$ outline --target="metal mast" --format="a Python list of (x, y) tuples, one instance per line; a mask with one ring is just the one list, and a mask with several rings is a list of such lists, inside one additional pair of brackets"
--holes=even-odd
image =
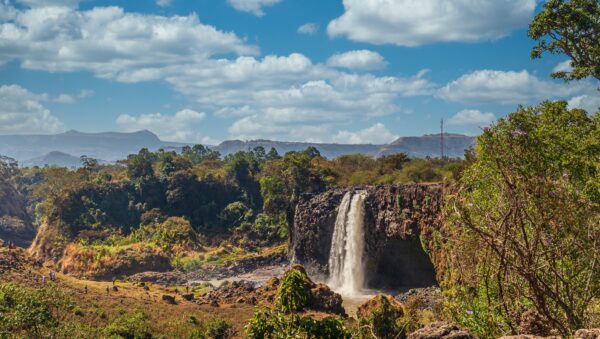
[(444, 157), (444, 126), (443, 117), (440, 122), (441, 131), (440, 135), (441, 143), (441, 158), (443, 161)]

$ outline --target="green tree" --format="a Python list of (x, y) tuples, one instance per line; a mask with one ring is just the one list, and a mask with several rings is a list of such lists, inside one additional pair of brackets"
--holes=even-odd
[(274, 147), (271, 147), (270, 151), (267, 153), (266, 158), (269, 161), (277, 160), (281, 158), (281, 157), (277, 151)]
[[(591, 117), (579, 109), (567, 110), (567, 102), (546, 102), (534, 107), (521, 107), (478, 137), (474, 162), (463, 175), (457, 195), (449, 200), (446, 231), (449, 239), (446, 245), (451, 261), (443, 282), (450, 296), (449, 309), (458, 321), (470, 327), (483, 336), (499, 335), (508, 332), (516, 333), (532, 327), (526, 323), (532, 319), (538, 319), (535, 327), (542, 336), (553, 328), (567, 336), (577, 329), (586, 326), (600, 326), (591, 316), (594, 299), (600, 289), (600, 160), (600, 112)], [(524, 319), (523, 314), (531, 314), (531, 319)]]
[(540, 58), (545, 51), (553, 54), (566, 54), (571, 60), (572, 72), (559, 71), (552, 74), (553, 77), (569, 80), (576, 80), (591, 76), (600, 80), (600, 2), (596, 0), (550, 0), (545, 3), (542, 11), (538, 13), (529, 27), (529, 36), (538, 42), (531, 52), (531, 58)]
[(157, 161), (157, 156), (146, 148), (142, 148), (137, 155), (133, 154), (129, 155), (127, 159), (127, 172), (128, 176), (132, 179), (137, 179), (150, 177), (154, 176), (153, 164)]

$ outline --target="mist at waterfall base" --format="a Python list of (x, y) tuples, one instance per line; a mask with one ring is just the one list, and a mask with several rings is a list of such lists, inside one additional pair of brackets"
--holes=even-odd
[(332, 239), (329, 261), (329, 279), (327, 283), (333, 290), (342, 295), (346, 308), (352, 309), (356, 307), (365, 300), (373, 296), (374, 292), (365, 288), (365, 269), (363, 260), (364, 248), (364, 200), (366, 196), (366, 191), (349, 191), (344, 196), (339, 207), (335, 223)]

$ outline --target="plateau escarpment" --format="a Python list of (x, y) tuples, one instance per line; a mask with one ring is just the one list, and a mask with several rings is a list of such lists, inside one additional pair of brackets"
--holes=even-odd
[(292, 245), (294, 260), (305, 265), (312, 274), (326, 276), (330, 273), (328, 264), (335, 221), (343, 196), (349, 191), (365, 190), (366, 194), (364, 201), (364, 258), (366, 285), (370, 288), (381, 288), (402, 289), (436, 285), (434, 265), (436, 253), (431, 251), (433, 231), (440, 228), (444, 186), (435, 184), (412, 184), (410, 185), (394, 185), (341, 188), (335, 189), (319, 194), (304, 195), (296, 208), (295, 223)]

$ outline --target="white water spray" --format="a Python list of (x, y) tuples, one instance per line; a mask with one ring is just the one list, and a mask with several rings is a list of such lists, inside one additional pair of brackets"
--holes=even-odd
[(364, 245), (364, 200), (366, 196), (366, 191), (357, 191), (355, 192), (347, 192), (344, 196), (341, 202), (335, 224), (332, 239), (329, 262), (329, 269), (330, 273), (329, 284), (333, 289), (344, 295), (353, 296), (362, 295), (364, 288), (364, 265), (363, 261)]

